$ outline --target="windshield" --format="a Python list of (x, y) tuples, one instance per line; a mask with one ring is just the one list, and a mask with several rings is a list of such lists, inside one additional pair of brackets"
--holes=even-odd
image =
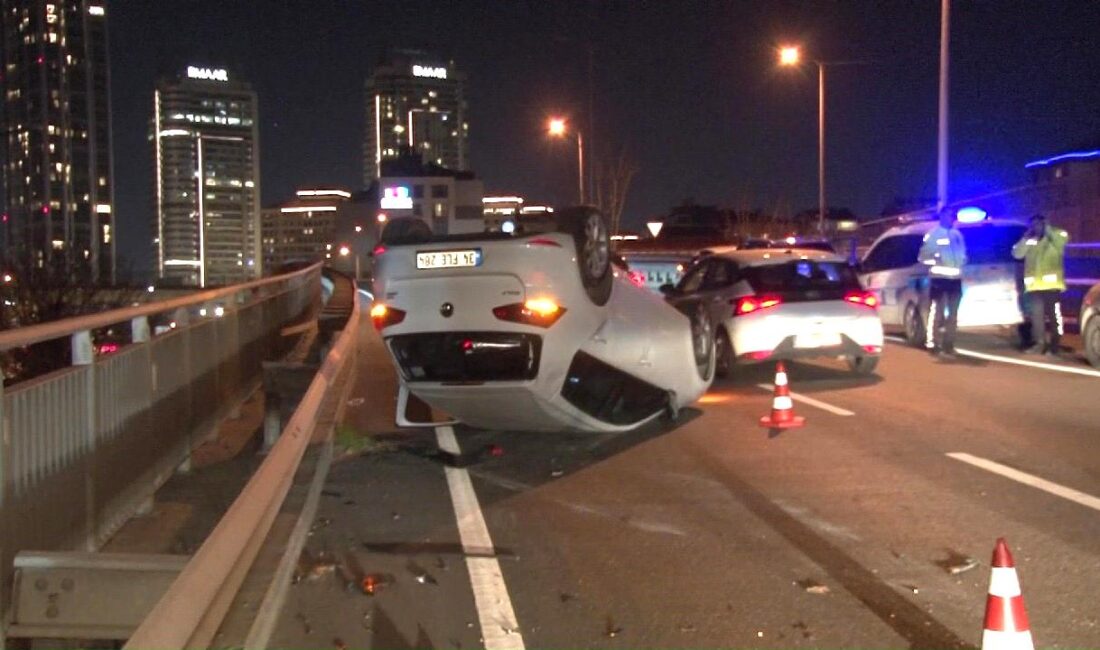
[(752, 267), (745, 269), (744, 275), (757, 295), (778, 295), (788, 302), (841, 299), (847, 292), (861, 289), (857, 276), (852, 268), (843, 262), (827, 262), (804, 260), (796, 260), (786, 263)]

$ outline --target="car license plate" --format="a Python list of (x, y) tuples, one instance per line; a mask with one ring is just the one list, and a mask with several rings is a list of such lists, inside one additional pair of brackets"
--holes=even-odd
[(473, 267), (480, 265), (481, 261), (481, 252), (478, 248), (469, 250), (461, 250), (417, 252), (416, 257), (417, 270)]
[(794, 344), (796, 348), (811, 348), (835, 346), (841, 344), (841, 338), (838, 333), (824, 332), (813, 332), (811, 333), (796, 335)]

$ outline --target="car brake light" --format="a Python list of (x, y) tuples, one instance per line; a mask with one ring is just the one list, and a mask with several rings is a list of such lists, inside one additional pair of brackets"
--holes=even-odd
[(372, 253), (374, 256), (378, 256), (382, 254), (386, 251), (386, 246), (379, 244), (373, 249)]
[(866, 291), (853, 291), (848, 293), (844, 296), (844, 300), (851, 303), (861, 305), (875, 309), (878, 305), (878, 301), (877, 297), (874, 293)]
[(545, 238), (536, 238), (528, 241), (527, 244), (530, 245), (535, 245), (555, 247), (561, 247), (561, 244), (551, 239)]
[(552, 325), (567, 311), (551, 299), (542, 298), (528, 300), (523, 303), (514, 303), (497, 307), (492, 310), (495, 317), (501, 320), (543, 327), (548, 327)]
[(760, 311), (777, 306), (782, 304), (782, 299), (778, 296), (744, 296), (731, 301), (734, 306), (733, 312), (733, 316), (744, 315)]
[(630, 281), (636, 286), (641, 287), (645, 287), (646, 277), (643, 272), (636, 270), (630, 270), (628, 274)]
[(371, 308), (370, 312), (371, 320), (376, 330), (380, 332), (386, 327), (400, 323), (404, 320), (406, 313), (405, 311), (389, 307), (382, 303), (374, 303)]
[(880, 354), (882, 350), (882, 346), (870, 345), (864, 345), (863, 347), (864, 351), (873, 354)]

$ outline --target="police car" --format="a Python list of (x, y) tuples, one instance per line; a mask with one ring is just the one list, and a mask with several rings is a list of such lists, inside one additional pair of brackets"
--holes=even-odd
[[(958, 315), (958, 328), (1017, 325), (1023, 321), (1021, 309), (1020, 263), (1011, 256), (1012, 247), (1025, 233), (1027, 226), (1023, 221), (988, 217), (981, 210), (960, 210), (957, 226), (966, 244), (968, 263), (963, 270), (963, 293)], [(886, 231), (875, 241), (859, 265), (860, 279), (864, 287), (875, 293), (879, 301), (878, 313), (885, 328), (902, 331), (912, 345), (923, 346), (926, 339), (923, 312), (927, 305), (929, 285), (929, 266), (918, 262), (918, 254), (925, 236), (938, 225), (936, 219), (898, 225)]]

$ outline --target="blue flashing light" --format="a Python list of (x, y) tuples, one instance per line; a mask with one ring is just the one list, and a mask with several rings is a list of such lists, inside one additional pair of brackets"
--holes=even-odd
[(1030, 168), (1048, 165), (1068, 160), (1086, 160), (1094, 158), (1100, 158), (1100, 150), (1072, 152), (1045, 159), (1034, 161), (1026, 164), (1024, 168)]
[(978, 223), (985, 220), (988, 215), (986, 211), (979, 207), (973, 206), (969, 207), (960, 208), (956, 213), (957, 220), (961, 223)]

